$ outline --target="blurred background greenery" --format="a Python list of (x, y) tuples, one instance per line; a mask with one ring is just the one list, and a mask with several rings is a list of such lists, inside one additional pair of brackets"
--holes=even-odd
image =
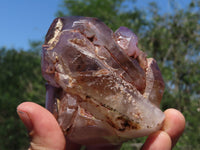
[[(100, 18), (103, 21), (111, 28), (115, 30), (120, 26), (126, 26), (133, 30), (139, 38), (139, 47), (148, 54), (149, 57), (154, 57), (157, 61), (163, 75), (166, 85), (166, 87), (161, 106), (163, 110), (170, 108), (175, 108), (181, 111), (184, 115), (186, 119), (186, 127), (184, 132), (178, 143), (174, 148), (176, 150), (200, 150), (200, 143), (200, 70), (200, 0), (192, 0), (187, 7), (181, 8), (177, 7), (176, 3), (170, 1), (173, 7), (173, 13), (160, 13), (158, 5), (154, 2), (150, 3), (147, 10), (142, 10), (136, 6), (134, 0), (63, 0), (56, 16), (87, 16)], [(0, 96), (0, 150), (19, 150), (27, 149), (28, 145), (28, 136), (25, 128), (19, 119), (16, 113), (16, 109), (17, 105), (24, 101), (33, 101), (44, 106), (45, 98), (45, 94), (44, 81), (41, 74), (40, 63), (41, 46), (44, 41), (31, 41), (31, 49), (8, 49), (5, 47), (0, 47)], [(135, 139), (123, 144), (122, 149), (126, 150), (139, 149), (145, 138)]]

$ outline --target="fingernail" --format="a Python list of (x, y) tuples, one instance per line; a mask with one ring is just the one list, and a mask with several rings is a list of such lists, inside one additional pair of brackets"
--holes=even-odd
[(25, 112), (18, 110), (17, 111), (17, 112), (20, 118), (28, 130), (31, 131), (33, 127), (32, 122), (28, 114)]

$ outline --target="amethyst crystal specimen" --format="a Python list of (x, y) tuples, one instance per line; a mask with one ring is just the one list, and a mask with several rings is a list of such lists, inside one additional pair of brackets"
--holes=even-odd
[(43, 46), (42, 59), (42, 73), (47, 82), (46, 107), (54, 114), (67, 138), (75, 143), (84, 144), (105, 144), (107, 143), (118, 144), (129, 139), (148, 135), (160, 128), (164, 119), (164, 113), (158, 108), (164, 91), (164, 83), (159, 69), (156, 62), (153, 58), (146, 58), (146, 54), (137, 47), (138, 40), (136, 35), (132, 31), (125, 27), (121, 27), (114, 33), (102, 22), (96, 18), (82, 17), (64, 17), (55, 19), (49, 29)]

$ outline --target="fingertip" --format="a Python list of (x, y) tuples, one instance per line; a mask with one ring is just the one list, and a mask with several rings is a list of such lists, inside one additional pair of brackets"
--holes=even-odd
[(28, 114), (27, 113), (20, 110), (17, 110), (17, 112), (20, 118), (28, 130), (29, 131), (31, 131), (33, 129), (33, 125), (31, 120)]
[[(17, 111), (20, 117), (25, 125), (29, 130), (30, 132), (29, 134), (31, 138), (31, 145), (33, 150), (36, 149), (40, 150), (41, 149), (47, 149), (64, 150), (65, 148), (66, 141), (61, 129), (56, 120), (54, 116), (47, 110), (41, 106), (35, 103), (31, 102), (24, 102), (17, 107)], [(29, 127), (31, 123), (31, 129), (30, 131)]]
[(28, 110), (26, 109), (29, 108), (30, 105), (35, 105), (35, 103), (31, 102), (24, 102), (22, 103), (17, 106), (17, 110), (24, 111)]
[[(168, 109), (164, 112), (165, 114), (165, 119), (164, 124), (162, 128), (162, 130), (166, 132), (171, 136), (176, 133), (176, 134), (178, 133), (182, 133), (185, 127), (185, 118), (181, 112), (175, 109), (171, 108), (169, 109)], [(177, 132), (174, 132), (175, 131)]]
[(165, 118), (164, 123), (162, 129), (164, 131), (171, 137), (173, 145), (174, 145), (182, 134), (185, 128), (185, 118), (181, 112), (175, 109), (171, 108), (169, 109), (168, 109), (164, 112), (165, 114)]
[(172, 145), (171, 139), (168, 134), (163, 131), (158, 131), (154, 133), (149, 136), (144, 144), (141, 149), (144, 150), (170, 150)]
[(166, 117), (171, 118), (175, 118), (180, 124), (181, 125), (183, 126), (181, 127), (185, 127), (185, 118), (181, 112), (180, 111), (173, 108), (169, 108), (171, 109), (167, 109), (164, 113), (165, 113)]
[(30, 110), (34, 107), (29, 107), (36, 104), (32, 103), (34, 102), (25, 102), (21, 103), (21, 104), (17, 106), (17, 113), (24, 124), (28, 130), (29, 131), (33, 130), (33, 123), (31, 119), (30, 114), (31, 111)]

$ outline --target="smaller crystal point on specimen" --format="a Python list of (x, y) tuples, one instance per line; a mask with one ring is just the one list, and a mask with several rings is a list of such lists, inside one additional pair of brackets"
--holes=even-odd
[(64, 17), (55, 19), (49, 29), (43, 46), (42, 59), (42, 72), (44, 77), (47, 81), (46, 90), (47, 88), (46, 99), (46, 108), (54, 114), (67, 138), (73, 142), (86, 145), (111, 143), (112, 144), (119, 144), (126, 140), (148, 135), (160, 129), (164, 118), (164, 114), (159, 108), (164, 89), (164, 82), (156, 61), (152, 58), (146, 58), (146, 54), (137, 47), (138, 40), (136, 35), (129, 29), (125, 27), (121, 27), (114, 33), (102, 22), (96, 18), (82, 17)]

